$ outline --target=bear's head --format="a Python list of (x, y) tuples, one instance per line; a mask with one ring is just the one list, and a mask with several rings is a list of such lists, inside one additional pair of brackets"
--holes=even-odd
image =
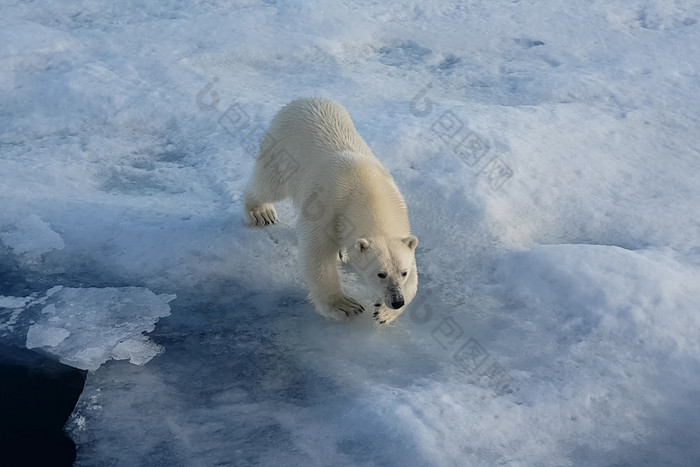
[(399, 309), (405, 305), (404, 294), (404, 286), (413, 274), (417, 274), (415, 266), (415, 250), (418, 244), (418, 238), (411, 235), (403, 238), (358, 238), (347, 253), (347, 260), (359, 274), (377, 297), (381, 296), (385, 305), (392, 309)]

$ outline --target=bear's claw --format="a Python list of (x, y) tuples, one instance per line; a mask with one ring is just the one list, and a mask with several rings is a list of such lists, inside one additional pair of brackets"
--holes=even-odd
[(252, 226), (264, 226), (274, 224), (277, 222), (277, 217), (276, 212), (273, 205), (269, 203), (263, 203), (263, 204), (247, 211), (251, 227)]
[(335, 309), (336, 308), (345, 314), (348, 318), (352, 318), (362, 313), (365, 309), (358, 302), (353, 299), (348, 297), (344, 297), (339, 303), (335, 305)]
[(373, 312), (373, 315), (378, 324), (385, 324), (393, 322), (403, 311), (403, 309), (395, 310), (387, 307), (380, 304), (379, 305), (375, 304), (375, 307), (379, 307)]

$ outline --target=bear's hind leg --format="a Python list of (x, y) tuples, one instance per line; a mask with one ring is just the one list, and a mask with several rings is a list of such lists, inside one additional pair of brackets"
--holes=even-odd
[(277, 215), (274, 207), (272, 203), (279, 200), (284, 199), (283, 187), (279, 180), (279, 170), (274, 163), (274, 155), (268, 154), (261, 154), (256, 162), (254, 173), (245, 190), (245, 204), (244, 208), (249, 222), (251, 226), (264, 226), (274, 224), (278, 221)]

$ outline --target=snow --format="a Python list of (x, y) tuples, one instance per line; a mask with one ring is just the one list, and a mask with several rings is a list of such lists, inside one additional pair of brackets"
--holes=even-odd
[[(560, 2), (468, 2), (421, 4), (409, 2), (117, 2), (44, 0), (39, 2), (4, 2), (0, 36), (0, 334), (3, 343), (33, 348), (91, 373), (67, 429), (78, 446), (78, 464), (461, 465), (696, 465), (700, 455), (694, 436), (700, 429), (700, 315), (699, 116), (700, 5), (693, 1)], [(278, 205), (282, 224), (264, 230), (246, 228), (240, 202), (262, 132), (278, 108), (294, 98), (311, 95), (330, 97), (345, 105), (365, 139), (395, 178), (406, 199), (418, 245), (419, 295), (394, 326), (375, 327), (369, 315), (350, 323), (328, 323), (312, 311), (298, 267), (292, 206)]]
[(12, 250), (15, 255), (24, 259), (36, 260), (46, 253), (56, 249), (63, 249), (65, 245), (60, 235), (38, 216), (33, 214), (13, 224), (5, 231), (0, 233), (0, 240), (8, 247)]

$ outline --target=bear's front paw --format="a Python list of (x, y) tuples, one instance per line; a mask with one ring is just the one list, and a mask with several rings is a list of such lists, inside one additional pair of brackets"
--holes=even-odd
[(404, 307), (398, 309), (391, 309), (379, 302), (374, 304), (375, 311), (373, 313), (374, 318), (378, 324), (386, 324), (390, 323), (396, 319), (403, 311)]
[(357, 316), (363, 312), (364, 308), (358, 302), (351, 298), (344, 296), (332, 304), (332, 307), (337, 310), (342, 314), (349, 318), (353, 318)]
[(247, 210), (249, 221), (251, 226), (263, 226), (277, 223), (277, 216), (274, 207), (271, 203), (263, 203)]

